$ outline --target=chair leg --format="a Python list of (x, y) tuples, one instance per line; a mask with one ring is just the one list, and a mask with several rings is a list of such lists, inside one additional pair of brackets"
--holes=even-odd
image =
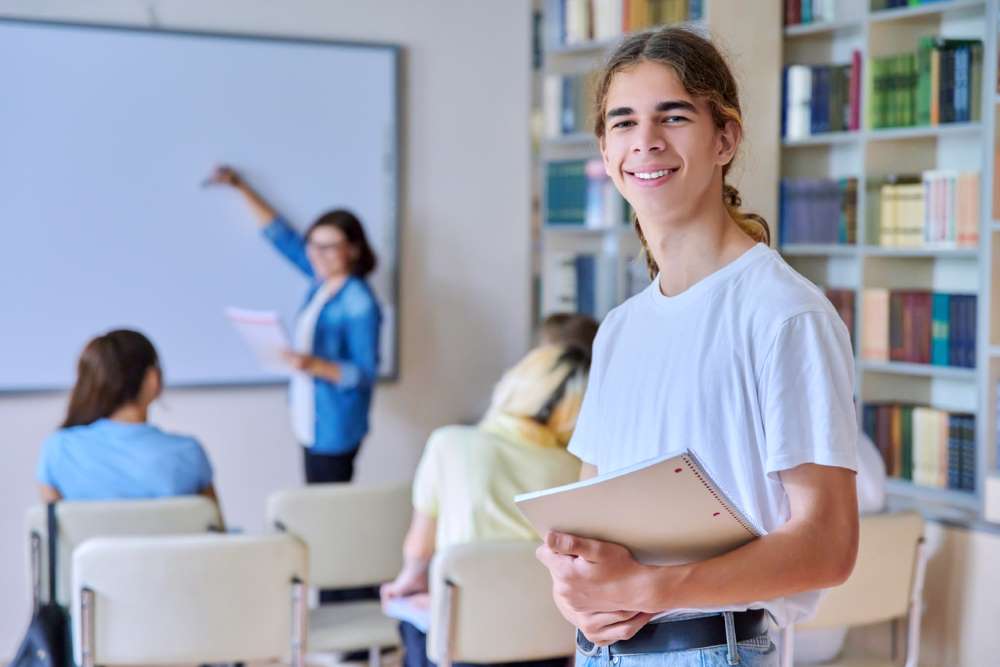
[(82, 588), (80, 593), (81, 619), (80, 631), (81, 653), (81, 667), (94, 667), (95, 663), (94, 646), (94, 625), (95, 615), (93, 590), (88, 588)]
[(373, 646), (369, 648), (369, 667), (380, 667), (381, 663), (381, 647), (377, 646)]

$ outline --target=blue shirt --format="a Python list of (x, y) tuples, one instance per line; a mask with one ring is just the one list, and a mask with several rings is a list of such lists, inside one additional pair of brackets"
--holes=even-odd
[[(312, 355), (339, 365), (341, 380), (336, 383), (315, 377), (315, 439), (311, 451), (324, 454), (343, 454), (355, 450), (369, 431), (369, 413), (372, 395), (378, 372), (381, 309), (375, 296), (365, 279), (351, 275), (343, 285), (324, 305), (317, 319)], [(321, 286), (307, 258), (304, 239), (284, 220), (277, 218), (263, 228), (263, 234), (290, 262), (310, 279), (311, 284), (303, 304), (303, 308)]]
[(61, 429), (47, 438), (43, 445), (37, 473), (38, 481), (54, 488), (67, 500), (107, 500), (131, 498), (150, 498), (197, 494), (212, 484), (213, 475), (210, 463), (200, 444), (194, 438), (166, 433), (148, 423), (126, 423), (100, 419), (90, 424)]

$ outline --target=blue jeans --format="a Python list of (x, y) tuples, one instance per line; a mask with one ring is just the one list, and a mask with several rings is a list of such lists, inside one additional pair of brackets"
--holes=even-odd
[[(701, 649), (656, 653), (609, 656), (608, 648), (600, 648), (594, 656), (585, 656), (578, 649), (575, 663), (576, 667), (729, 667), (727, 646), (724, 644)], [(738, 643), (739, 667), (779, 667), (778, 650), (766, 634), (762, 636)]]

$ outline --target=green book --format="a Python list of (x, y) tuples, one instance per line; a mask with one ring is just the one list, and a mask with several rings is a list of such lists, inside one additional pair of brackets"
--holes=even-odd
[(935, 45), (935, 38), (931, 36), (920, 37), (916, 56), (917, 62), (917, 85), (915, 105), (916, 113), (916, 124), (923, 126), (930, 125), (931, 93), (931, 54)]
[(971, 88), (970, 101), (970, 117), (972, 121), (977, 121), (981, 120), (982, 95), (983, 79), (983, 45), (980, 43), (976, 43), (971, 46), (971, 71), (970, 84)]
[(934, 293), (932, 297), (932, 326), (931, 359), (932, 365), (938, 365), (947, 366), (949, 362), (949, 344), (950, 324), (949, 320), (950, 304), (950, 298), (948, 294)]
[(900, 452), (901, 456), (900, 475), (903, 479), (912, 481), (913, 475), (913, 407), (904, 405), (900, 407), (901, 415), (900, 420), (901, 424), (901, 443)]

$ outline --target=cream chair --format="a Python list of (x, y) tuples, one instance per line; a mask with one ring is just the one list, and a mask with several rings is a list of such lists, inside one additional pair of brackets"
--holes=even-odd
[[(57, 558), (57, 599), (61, 605), (68, 605), (71, 598), (71, 558), (74, 548), (89, 538), (105, 536), (172, 535), (200, 533), (221, 529), (221, 521), (217, 504), (203, 495), (157, 499), (102, 501), (63, 501), (58, 503), (56, 512), (59, 536)], [(36, 603), (40, 592), (48, 589), (48, 571), (46, 509), (43, 504), (29, 509), (27, 516), (32, 573), (31, 581), (35, 582)]]
[(454, 662), (495, 663), (546, 659), (573, 655), (575, 651), (575, 630), (560, 614), (551, 597), (551, 581), (548, 571), (535, 557), (536, 543), (524, 541), (510, 542), (478, 542), (451, 547), (435, 556), (430, 577), (431, 601), (430, 630), (427, 643), (429, 658), (442, 667), (449, 667)]
[[(923, 542), (924, 520), (917, 512), (868, 515), (861, 518), (859, 551), (854, 571), (845, 583), (824, 593), (814, 616), (796, 626), (802, 629), (818, 629), (859, 626), (907, 618), (908, 624), (905, 667), (914, 667), (918, 665), (923, 585), (926, 566), (926, 552)], [(847, 658), (827, 665), (831, 667), (889, 667), (896, 663), (867, 658)], [(789, 667), (793, 664), (792, 646), (794, 629), (785, 631), (784, 666)]]
[(290, 536), (203, 535), (199, 536), (96, 538), (85, 542), (74, 551), (72, 620), (75, 658), (78, 665), (195, 664), (246, 661), (287, 661), (294, 667), (303, 666), (306, 625), (305, 579), (307, 572), (307, 553), (304, 544)]
[[(348, 588), (377, 585), (395, 578), (402, 565), (402, 546), (412, 513), (409, 485), (369, 486), (350, 484), (324, 484), (274, 493), (267, 500), (268, 523), (303, 540), (308, 547), (310, 555), (309, 585), (321, 589)], [(369, 650), (370, 663), (378, 664), (381, 647), (397, 646), (399, 642), (396, 623), (383, 615), (378, 600), (335, 603), (312, 609), (309, 615), (310, 651), (318, 653)]]

